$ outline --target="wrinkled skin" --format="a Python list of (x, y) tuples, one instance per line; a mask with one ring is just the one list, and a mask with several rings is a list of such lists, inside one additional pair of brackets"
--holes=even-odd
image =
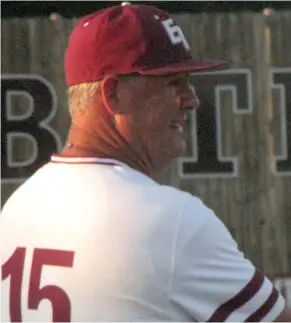
[(63, 155), (106, 157), (119, 160), (152, 177), (175, 158), (184, 154), (185, 150), (185, 144), (182, 127), (190, 110), (198, 107), (199, 103), (193, 87), (189, 83), (189, 76), (186, 72), (172, 75), (159, 77), (143, 76), (119, 78), (111, 77), (103, 80), (101, 93), (82, 116), (73, 117), (73, 124), (69, 137), (72, 146), (64, 150)]

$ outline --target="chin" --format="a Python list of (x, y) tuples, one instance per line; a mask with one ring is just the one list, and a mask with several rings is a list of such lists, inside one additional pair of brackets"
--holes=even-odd
[(173, 148), (173, 157), (175, 158), (184, 156), (184, 155), (186, 151), (186, 142), (182, 139), (183, 140), (179, 140), (179, 142), (176, 142), (174, 147)]
[(164, 145), (159, 147), (158, 152), (158, 158), (157, 169), (161, 169), (167, 166), (168, 165), (177, 158), (184, 156), (184, 155), (186, 151), (186, 142), (180, 137), (181, 138), (176, 138), (173, 140), (168, 139), (168, 140), (164, 142)]

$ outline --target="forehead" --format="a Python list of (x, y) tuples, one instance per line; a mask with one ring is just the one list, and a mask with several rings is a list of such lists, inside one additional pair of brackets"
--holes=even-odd
[(190, 73), (188, 72), (181, 72), (179, 73), (174, 73), (165, 75), (157, 76), (141, 76), (141, 75), (137, 77), (139, 80), (140, 84), (147, 87), (158, 86), (162, 86), (172, 81), (180, 81), (184, 83), (189, 82), (190, 78)]
[(159, 76), (152, 76), (153, 79), (158, 80), (165, 81), (173, 79), (189, 79), (190, 75), (190, 73), (188, 72), (178, 72), (180, 73), (175, 73)]
[(183, 86), (187, 86), (190, 82), (190, 72), (181, 72), (179, 73), (174, 73), (166, 75), (158, 76), (148, 76), (150, 75), (145, 76), (141, 75), (123, 76), (121, 77), (125, 82), (127, 88), (134, 96), (138, 95), (139, 96), (147, 96), (151, 94), (157, 94), (163, 92), (168, 86), (172, 85)]

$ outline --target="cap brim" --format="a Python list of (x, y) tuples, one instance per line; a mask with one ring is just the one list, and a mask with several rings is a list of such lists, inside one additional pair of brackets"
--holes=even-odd
[(189, 59), (189, 60), (157, 68), (140, 71), (140, 74), (145, 75), (154, 75), (152, 76), (164, 75), (182, 72), (203, 72), (221, 70), (230, 68), (232, 64), (230, 61), (222, 60), (200, 59), (202, 60)]

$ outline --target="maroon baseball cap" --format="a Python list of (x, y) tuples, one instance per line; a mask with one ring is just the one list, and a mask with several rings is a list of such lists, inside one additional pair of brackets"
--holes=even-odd
[(82, 18), (72, 32), (65, 55), (65, 70), (67, 86), (100, 80), (109, 75), (129, 75), (137, 73), (143, 75), (165, 75), (185, 71), (196, 72), (227, 68), (231, 65), (229, 61), (204, 59), (196, 55), (191, 56), (191, 51), (181, 29), (169, 14), (152, 6), (137, 4), (123, 3), (123, 4), (99, 11)]

